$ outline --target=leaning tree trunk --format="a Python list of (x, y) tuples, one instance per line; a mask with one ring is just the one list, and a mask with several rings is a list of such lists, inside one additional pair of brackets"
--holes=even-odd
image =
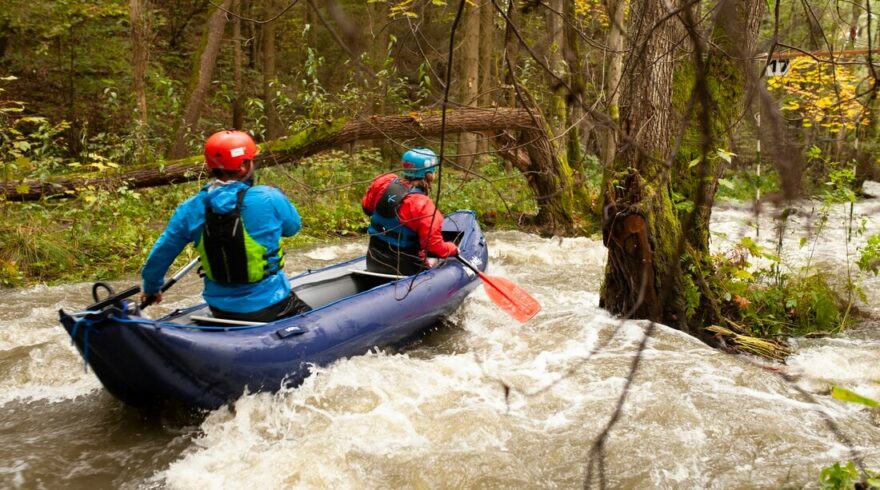
[(178, 159), (186, 155), (186, 135), (195, 124), (200, 114), (202, 105), (209, 89), (220, 48), (226, 21), (226, 12), (230, 7), (232, 0), (224, 0), (220, 6), (215, 8), (209, 19), (202, 41), (203, 48), (196, 54), (195, 71), (196, 76), (192, 79), (190, 94), (182, 118), (176, 124), (174, 142), (168, 154), (169, 159)]
[[(518, 168), (522, 170), (539, 205), (539, 222), (554, 226), (560, 231), (571, 225), (573, 212), (581, 203), (572, 197), (579, 183), (573, 182), (570, 170), (557, 160), (541, 121), (524, 109), (495, 108), (491, 109), (462, 109), (447, 112), (446, 133), (476, 132), (501, 133), (508, 136), (509, 146), (498, 150), (503, 156), (516, 159)], [(386, 138), (398, 140), (440, 135), (442, 127), (440, 112), (427, 112), (402, 116), (371, 116), (367, 119), (349, 121), (343, 118), (290, 135), (284, 138), (261, 145), (261, 152), (255, 159), (259, 166), (265, 167), (292, 163), (313, 154), (363, 140)], [(196, 180), (204, 177), (202, 157), (198, 156), (170, 162), (160, 162), (129, 168), (117, 175), (97, 174), (84, 174), (45, 182), (36, 180), (0, 183), (0, 195), (8, 200), (29, 201), (49, 197), (61, 198), (74, 196), (84, 189), (97, 187), (114, 188), (125, 186), (132, 189), (149, 187)]]

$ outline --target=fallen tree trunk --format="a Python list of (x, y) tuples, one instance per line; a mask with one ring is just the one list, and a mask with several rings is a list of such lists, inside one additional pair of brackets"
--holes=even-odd
[[(530, 186), (538, 201), (540, 211), (539, 216), (559, 232), (571, 222), (572, 203), (566, 198), (570, 193), (560, 191), (571, 185), (570, 176), (559, 181), (560, 168), (548, 168), (548, 162), (559, 163), (550, 145), (536, 145), (535, 141), (545, 141), (544, 129), (541, 122), (524, 109), (506, 108), (480, 109), (476, 107), (447, 111), (445, 130), (447, 134), (466, 132), (485, 132), (497, 135), (503, 133), (529, 150), (519, 155), (518, 168), (525, 173)], [(362, 140), (419, 138), (440, 135), (442, 127), (441, 112), (435, 111), (397, 116), (371, 116), (356, 120), (338, 119), (260, 145), (262, 151), (255, 159), (260, 167), (289, 164), (308, 156)], [(0, 184), (0, 194), (8, 200), (31, 201), (49, 197), (61, 198), (74, 196), (83, 190), (93, 188), (117, 188), (123, 186), (132, 189), (151, 187), (190, 181), (205, 177), (202, 155), (168, 162), (155, 162), (133, 167), (122, 168), (111, 175), (107, 172), (83, 174), (52, 179), (46, 181), (30, 180)], [(510, 158), (509, 152), (500, 151), (501, 157)]]
[[(255, 159), (260, 167), (266, 167), (291, 163), (311, 155), (361, 140), (374, 139), (402, 139), (440, 135), (441, 130), (441, 114), (437, 112), (425, 113), (413, 113), (402, 116), (372, 116), (358, 120), (337, 119), (261, 145), (261, 152)], [(116, 188), (123, 185), (131, 189), (159, 186), (196, 180), (203, 175), (203, 156), (197, 156), (165, 162), (154, 162), (143, 165), (121, 168), (116, 173), (98, 172), (50, 179), (45, 181), (31, 180), (3, 183), (0, 187), (0, 192), (7, 200), (24, 201), (38, 200), (44, 197), (71, 197), (90, 187)], [(464, 109), (447, 112), (446, 133), (493, 131), (534, 126), (526, 110), (501, 108), (497, 109)]]

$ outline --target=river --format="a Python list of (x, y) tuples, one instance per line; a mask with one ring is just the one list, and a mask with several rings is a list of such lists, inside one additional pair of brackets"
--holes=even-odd
[[(127, 408), (103, 391), (57, 322), (57, 310), (90, 304), (88, 283), (1, 291), (0, 303), (0, 488), (331, 488), (335, 489), (410, 488), (727, 488), (817, 487), (820, 469), (832, 463), (860, 458), (869, 469), (880, 470), (880, 412), (829, 397), (832, 383), (880, 400), (880, 279), (857, 273), (868, 300), (859, 306), (874, 318), (831, 338), (793, 340), (794, 353), (785, 365), (723, 353), (673, 329), (643, 321), (620, 321), (596, 306), (606, 253), (599, 239), (547, 238), (510, 231), (489, 233), (490, 274), (508, 277), (532, 293), (543, 305), (543, 312), (525, 325), (514, 324), (479, 288), (452, 317), (404, 350), (377, 350), (321, 369), (301, 386), (274, 394), (248, 394), (229, 407), (204, 414), (176, 408), (149, 411)], [(786, 230), (783, 250), (786, 264), (817, 263), (842, 275), (847, 263), (845, 241), (846, 209), (835, 205), (824, 227), (815, 219), (817, 203), (802, 203)], [(713, 216), (713, 248), (724, 251), (746, 234), (771, 248), (774, 242), (771, 209), (756, 218), (747, 205), (719, 204)], [(362, 241), (318, 246), (289, 255), (288, 272), (314, 268), (363, 253)], [(198, 300), (200, 280), (193, 274), (172, 289), (153, 315)], [(866, 232), (855, 237), (850, 254), (880, 228), (880, 199), (866, 199), (856, 204), (856, 219), (866, 218)], [(120, 288), (133, 284), (133, 279), (113, 283)]]

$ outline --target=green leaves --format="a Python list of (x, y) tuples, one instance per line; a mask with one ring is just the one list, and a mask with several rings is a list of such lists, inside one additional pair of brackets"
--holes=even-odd
[(874, 408), (880, 407), (880, 402), (857, 394), (851, 391), (838, 386), (833, 386), (831, 392), (831, 396), (836, 399), (842, 401), (859, 404), (869, 407)]
[(861, 250), (860, 256), (856, 263), (861, 270), (873, 272), (876, 276), (878, 273), (878, 267), (880, 267), (880, 234), (876, 234), (869, 236), (866, 244)]
[(853, 462), (849, 462), (846, 466), (841, 466), (839, 462), (823, 469), (820, 474), (820, 481), (822, 490), (835, 490), (850, 489), (854, 488), (854, 483), (858, 481), (859, 475)]
[(692, 201), (688, 200), (685, 196), (674, 191), (672, 191), (672, 198), (674, 205), (675, 209), (680, 212), (690, 213), (695, 209), (695, 205)]

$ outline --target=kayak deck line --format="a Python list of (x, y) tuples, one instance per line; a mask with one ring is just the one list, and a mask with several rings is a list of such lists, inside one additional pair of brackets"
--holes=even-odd
[(188, 318), (198, 323), (205, 324), (219, 324), (230, 325), (253, 326), (258, 326), (265, 325), (267, 322), (258, 322), (239, 320), (218, 318), (211, 316), (193, 315)]
[(387, 278), (396, 279), (402, 279), (410, 276), (379, 273), (364, 270), (352, 269), (348, 269), (348, 272), (355, 274), (369, 275), (370, 276)]

